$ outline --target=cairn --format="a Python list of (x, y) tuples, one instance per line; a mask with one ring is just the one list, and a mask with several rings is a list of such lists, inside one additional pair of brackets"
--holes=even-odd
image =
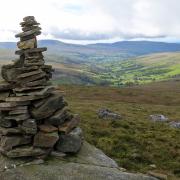
[(24, 157), (28, 157), (41, 158), (45, 157), (54, 151), (64, 153), (77, 153), (82, 145), (82, 130), (78, 127), (79, 119), (78, 115), (74, 115), (70, 112), (62, 95), (49, 81), (51, 79), (53, 70), (51, 65), (45, 65), (43, 53), (48, 48), (38, 48), (36, 36), (41, 35), (41, 29), (38, 23), (33, 16), (26, 16), (20, 24), (23, 32), (20, 33), (14, 36), (21, 39), (17, 44), (19, 50), (14, 53), (20, 56), (13, 64), (2, 66), (1, 74), (5, 81), (0, 83), (0, 140), (0, 152), (4, 155), (11, 158)]

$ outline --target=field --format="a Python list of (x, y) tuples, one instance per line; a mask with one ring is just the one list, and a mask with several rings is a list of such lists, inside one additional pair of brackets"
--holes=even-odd
[[(169, 118), (169, 121), (180, 120), (180, 81), (170, 81), (168, 82), (163, 82), (140, 86), (135, 86), (127, 88), (104, 87), (90, 86), (82, 86), (64, 85), (59, 87), (60, 90), (65, 92), (65, 95), (70, 107), (73, 112), (80, 114), (81, 118), (81, 126), (84, 132), (85, 139), (104, 151), (108, 155), (113, 158), (118, 162), (119, 166), (125, 168), (129, 171), (136, 172), (141, 172), (145, 173), (151, 169), (150, 165), (154, 163), (157, 167), (154, 171), (167, 174), (170, 178), (176, 180), (180, 178), (180, 130), (169, 127), (167, 124), (150, 122), (149, 115), (154, 114), (163, 114)], [(97, 117), (97, 113), (98, 109), (104, 107), (108, 108), (122, 115), (123, 116), (122, 120), (112, 121), (114, 120), (102, 120)]]

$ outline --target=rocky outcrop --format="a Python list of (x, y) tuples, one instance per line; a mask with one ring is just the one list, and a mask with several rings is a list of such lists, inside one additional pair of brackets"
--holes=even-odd
[(147, 175), (139, 174), (134, 174), (120, 171), (117, 165), (113, 160), (108, 157), (100, 150), (91, 145), (86, 142), (85, 141), (79, 153), (75, 156), (61, 157), (57, 157), (51, 156), (47, 162), (43, 163), (43, 165), (41, 161), (32, 162), (27, 160), (16, 160), (8, 159), (0, 155), (0, 166), (1, 180), (16, 180), (14, 179), (21, 180), (158, 180), (154, 178)]

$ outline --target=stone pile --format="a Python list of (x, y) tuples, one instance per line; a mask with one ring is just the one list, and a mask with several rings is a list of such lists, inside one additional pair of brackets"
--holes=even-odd
[(51, 65), (45, 65), (43, 53), (48, 48), (38, 48), (36, 36), (41, 35), (41, 29), (38, 23), (33, 16), (26, 16), (20, 24), (23, 32), (14, 36), (21, 39), (17, 44), (19, 49), (14, 53), (20, 56), (13, 64), (3, 66), (1, 72), (2, 76), (5, 81), (0, 83), (0, 140), (0, 150), (2, 154), (11, 158), (20, 157), (29, 157), (42, 158), (55, 151), (66, 153), (75, 153), (79, 151), (82, 143), (82, 134), (81, 129), (77, 127), (79, 120), (78, 115), (74, 115), (70, 112), (62, 95), (49, 81), (52, 76), (53, 71)]

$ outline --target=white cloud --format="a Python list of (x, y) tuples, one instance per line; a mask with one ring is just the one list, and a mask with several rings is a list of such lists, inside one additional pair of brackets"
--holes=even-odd
[(180, 25), (179, 21), (180, 13), (180, 0), (33, 0), (29, 1), (19, 0), (14, 1), (10, 0), (1, 1), (0, 14), (0, 41), (15, 41), (14, 34), (20, 30), (19, 23), (25, 15), (34, 15), (39, 22), (40, 22), (43, 29), (43, 34), (39, 38), (44, 38), (63, 39), (67, 41), (76, 40), (81, 43), (84, 40), (93, 40), (93, 43), (96, 40), (115, 39), (144, 38), (146, 39), (165, 36), (164, 40), (171, 39), (180, 39)]

